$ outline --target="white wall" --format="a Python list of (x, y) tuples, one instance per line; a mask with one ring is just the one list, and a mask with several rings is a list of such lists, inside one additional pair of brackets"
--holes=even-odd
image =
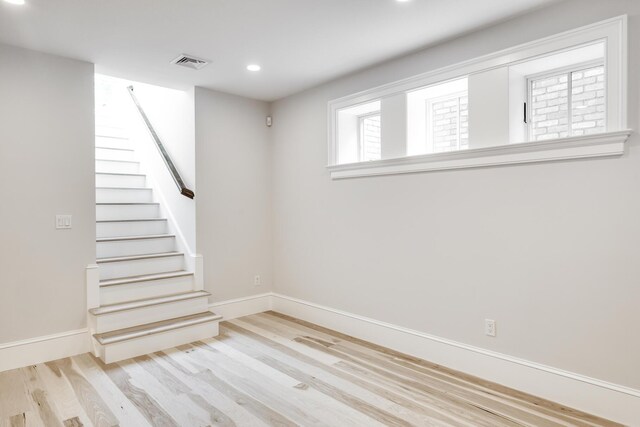
[[(634, 388), (640, 388), (638, 325), (640, 321), (640, 263), (636, 262), (640, 232), (640, 139), (635, 133), (623, 158), (550, 163), (332, 181), (327, 172), (327, 101), (359, 91), (625, 13), (630, 14), (630, 127), (638, 129), (638, 74), (640, 70), (640, 2), (628, 0), (572, 0), (329, 83), (274, 103), (273, 156), (274, 288), (276, 292), (465, 343)], [(497, 319), (498, 337), (492, 338), (483, 335), (483, 319)]]
[[(93, 65), (0, 44), (0, 193), (2, 197), (0, 214), (0, 343), (13, 341), (83, 328), (86, 323), (85, 267), (95, 261), (95, 226)], [(55, 230), (55, 214), (73, 214), (72, 230)]]
[[(195, 93), (196, 165), (198, 188), (196, 199), (198, 239), (197, 250), (204, 258), (205, 289), (212, 293), (214, 302), (270, 291), (272, 280), (271, 195), (269, 130), (265, 125), (265, 118), (268, 113), (268, 103), (225, 94), (197, 87)], [(254, 287), (254, 275), (260, 275), (263, 284), (259, 287)]]

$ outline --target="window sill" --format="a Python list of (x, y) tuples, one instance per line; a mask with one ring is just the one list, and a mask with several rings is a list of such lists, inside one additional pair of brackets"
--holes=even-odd
[(456, 169), (483, 167), (584, 158), (619, 156), (624, 154), (624, 145), (632, 131), (628, 130), (623, 130), (592, 135), (481, 148), (442, 153), (429, 154), (365, 162), (326, 166), (332, 179), (345, 179), (359, 177), (411, 173)]

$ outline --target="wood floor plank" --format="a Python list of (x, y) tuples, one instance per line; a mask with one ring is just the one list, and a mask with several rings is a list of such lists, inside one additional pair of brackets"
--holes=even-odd
[[(241, 328), (231, 323), (226, 322), (220, 329), (228, 336), (231, 336), (232, 346), (251, 356), (300, 381), (335, 399), (348, 405), (367, 415), (388, 425), (395, 426), (409, 426), (412, 424), (405, 419), (393, 413), (375, 406), (338, 388), (307, 373), (301, 370), (285, 364), (275, 358), (268, 355), (263, 351), (258, 350), (260, 343), (269, 347), (275, 346), (280, 350), (284, 349), (276, 344), (271, 344), (259, 336)], [(236, 334), (228, 332), (234, 330)]]
[(109, 377), (96, 362), (96, 360), (92, 355), (86, 354), (72, 357), (74, 364), (84, 377), (93, 384), (97, 392), (111, 411), (118, 419), (122, 427), (152, 427), (147, 420), (121, 390), (113, 383)]
[(54, 362), (48, 362), (44, 364), (36, 366), (41, 379), (48, 393), (52, 398), (52, 402), (55, 406), (62, 420), (77, 418), (84, 425), (89, 427), (93, 426), (84, 410), (80, 404), (79, 400), (69, 382)]
[[(421, 415), (426, 419), (442, 424), (453, 425), (467, 425), (493, 427), (498, 426), (512, 426), (517, 424), (503, 418), (482, 410), (474, 406), (467, 405), (463, 407), (457, 402), (448, 397), (441, 397), (437, 395), (417, 397), (413, 394), (399, 388), (387, 387), (379, 387), (384, 382), (376, 381), (370, 381), (370, 376), (362, 375), (355, 375), (343, 372), (335, 368), (337, 362), (330, 366), (323, 366), (316, 361), (299, 354), (297, 348), (287, 351), (291, 356), (328, 371), (353, 383), (361, 386), (397, 404)], [(242, 324), (251, 329), (243, 320), (237, 319), (234, 324)], [(296, 345), (295, 340), (291, 340), (289, 347)], [(326, 352), (324, 348), (315, 350), (321, 353)], [(334, 357), (335, 360), (341, 361), (340, 357)]]
[(297, 322), (292, 322), (280, 317), (273, 316), (267, 313), (246, 318), (247, 322), (278, 331), (278, 333), (293, 339), (298, 338), (306, 338), (317, 342), (322, 345), (352, 356), (356, 358), (411, 378), (416, 377), (436, 380), (455, 387), (466, 392), (476, 393), (483, 397), (517, 406), (526, 412), (540, 414), (561, 424), (580, 426), (586, 426), (601, 425), (576, 418), (574, 414), (556, 410), (552, 410), (535, 402), (530, 402), (518, 397), (514, 397), (507, 393), (509, 389), (493, 390), (484, 386), (470, 381), (470, 378), (459, 378), (432, 368), (425, 368), (396, 357), (364, 347), (345, 339), (341, 339), (316, 328), (312, 329)]
[[(438, 394), (418, 396), (409, 392), (404, 386), (398, 387), (389, 387), (386, 382), (382, 382), (377, 379), (372, 380), (372, 375), (364, 375), (353, 370), (347, 374), (337, 369), (344, 360), (339, 357), (332, 356), (337, 362), (333, 363), (331, 367), (322, 367), (325, 369), (354, 383), (366, 388), (388, 399), (417, 412), (421, 412), (426, 417), (451, 424), (470, 424), (476, 426), (494, 427), (497, 425), (512, 426), (517, 424), (503, 418), (469, 405), (461, 406), (460, 402), (456, 402), (449, 396), (442, 396)], [(297, 351), (300, 350), (295, 345), (305, 346), (295, 341), (296, 336), (292, 336), (288, 345)], [(291, 355), (305, 360), (309, 363), (316, 363), (312, 360), (309, 360), (298, 354)], [(319, 353), (327, 352), (324, 348), (313, 349)], [(238, 319), (236, 323), (244, 324), (249, 323)], [(415, 406), (420, 405), (423, 411)], [(379, 387), (382, 385), (387, 387)]]
[[(214, 351), (201, 343), (193, 343), (194, 348), (188, 354), (197, 362), (201, 362), (202, 366), (215, 365), (214, 373), (222, 380), (260, 401), (271, 409), (284, 415), (295, 423), (305, 425), (324, 425), (313, 410), (315, 406), (305, 407), (304, 400), (299, 396), (293, 395), (293, 386), (299, 383), (289, 378), (276, 380), (266, 372), (261, 372), (242, 365), (218, 353), (210, 353)], [(287, 386), (282, 382), (287, 380), (291, 382)], [(268, 390), (263, 384), (271, 384)]]
[(22, 373), (18, 369), (0, 372), (0, 412), (3, 418), (9, 418), (15, 416), (23, 416), (23, 414), (33, 409), (30, 399), (23, 380)]
[(107, 365), (96, 359), (96, 363), (98, 363), (111, 380), (145, 417), (153, 427), (177, 427), (178, 425), (173, 418), (152, 399), (146, 391), (138, 387), (133, 384), (129, 375), (116, 363)]
[(176, 424), (182, 426), (187, 425), (195, 427), (205, 427), (210, 424), (208, 412), (204, 410), (193, 402), (184, 394), (177, 390), (173, 390), (163, 384), (160, 379), (152, 375), (139, 364), (134, 359), (117, 362), (129, 376), (132, 384), (145, 391), (150, 398), (171, 417)]
[(202, 397), (205, 401), (219, 409), (223, 413), (229, 417), (237, 426), (247, 426), (266, 427), (268, 424), (262, 421), (245, 408), (245, 402), (241, 399), (234, 400), (234, 396), (220, 391), (198, 376), (198, 372), (193, 372), (186, 367), (185, 357), (179, 349), (168, 349), (161, 352), (157, 352), (149, 356), (167, 371), (186, 384), (193, 392)]
[[(79, 402), (90, 421), (90, 425), (98, 427), (111, 427), (119, 425), (118, 420), (92, 385), (79, 371), (70, 358), (66, 358), (49, 363), (47, 366), (54, 367), (58, 369), (61, 375), (65, 377), (71, 386)], [(84, 424), (88, 424), (85, 420)]]
[(323, 327), (315, 324), (280, 313), (269, 311), (255, 316), (261, 317), (265, 316), (270, 318), (279, 319), (327, 334), (335, 339), (362, 347), (386, 355), (392, 359), (410, 363), (416, 366), (431, 370), (486, 388), (502, 395), (507, 395), (519, 401), (524, 405), (545, 408), (553, 412), (567, 416), (577, 425), (581, 423), (599, 426), (621, 426), (623, 425), (554, 402), (535, 396), (455, 370), (400, 352)]
[[(207, 365), (206, 361), (198, 360), (203, 364), (198, 372), (193, 375), (209, 384), (221, 392), (229, 396), (240, 405), (241, 405), (261, 420), (267, 424), (282, 427), (292, 427), (297, 425), (294, 422), (282, 414), (268, 406), (258, 399), (225, 381), (220, 378), (210, 369), (203, 367)], [(190, 353), (194, 352), (195, 348), (188, 346), (184, 346), (182, 350), (189, 359), (193, 357)]]
[(39, 427), (174, 427), (224, 426), (228, 427), (307, 426), (372, 427), (383, 426), (458, 427), (596, 427), (621, 426), (616, 423), (537, 397), (279, 313), (267, 312), (221, 323), (219, 336), (106, 366), (91, 353), (0, 373), (0, 427), (18, 426)]
[(231, 427), (236, 426), (235, 422), (229, 417), (217, 408), (209, 403), (201, 396), (193, 391), (188, 385), (166, 370), (157, 362), (149, 356), (141, 356), (134, 359), (140, 366), (164, 385), (175, 393), (182, 394), (208, 414), (210, 424)]
[[(304, 383), (251, 357), (216, 339), (204, 340), (204, 345), (200, 345), (218, 366), (225, 361), (240, 363), (252, 368), (255, 372), (266, 373), (269, 377), (266, 381), (272, 380), (281, 384), (285, 388), (280, 388), (282, 396), (289, 404), (293, 404), (311, 414), (318, 420), (331, 419), (337, 424), (345, 426), (358, 426), (365, 425), (370, 427), (383, 426), (380, 423), (346, 405), (331, 398)], [(235, 371), (232, 365), (228, 369)]]

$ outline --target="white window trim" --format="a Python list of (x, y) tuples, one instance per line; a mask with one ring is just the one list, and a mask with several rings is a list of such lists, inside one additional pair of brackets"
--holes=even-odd
[[(428, 171), (559, 160), (589, 157), (616, 156), (624, 154), (624, 144), (631, 133), (627, 128), (627, 70), (628, 66), (627, 27), (627, 14), (606, 20), (456, 64), (330, 101), (328, 105), (328, 170), (332, 178), (337, 179), (354, 177)], [(422, 87), (452, 80), (472, 74), (522, 62), (537, 56), (574, 48), (598, 40), (607, 40), (606, 58), (607, 88), (607, 132), (600, 134), (504, 145), (453, 152), (429, 154), (349, 164), (338, 164), (337, 111), (347, 107)]]
[(470, 168), (552, 161), (583, 158), (621, 156), (624, 152), (624, 144), (632, 132), (628, 130), (623, 130), (596, 134), (490, 147), (404, 157), (374, 161), (328, 166), (332, 179), (340, 179), (370, 176), (424, 172), (440, 170)]

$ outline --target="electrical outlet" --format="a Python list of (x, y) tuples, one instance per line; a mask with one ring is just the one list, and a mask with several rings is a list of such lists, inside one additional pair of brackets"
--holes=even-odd
[(254, 286), (257, 287), (261, 286), (261, 279), (260, 275), (256, 275), (255, 277), (254, 275)]
[(55, 223), (56, 229), (71, 229), (72, 227), (72, 216), (70, 215), (56, 215), (56, 221)]
[(485, 335), (493, 337), (497, 336), (496, 335), (496, 321), (491, 319), (485, 319)]

